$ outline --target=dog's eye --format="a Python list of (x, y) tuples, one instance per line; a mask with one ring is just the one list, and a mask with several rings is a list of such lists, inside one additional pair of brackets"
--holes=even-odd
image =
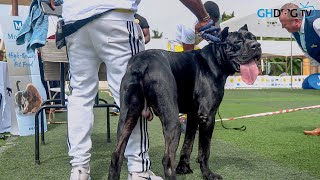
[(237, 45), (241, 45), (242, 41), (236, 41), (235, 44)]
[(256, 37), (256, 36), (253, 35), (252, 38), (254, 40), (258, 39)]

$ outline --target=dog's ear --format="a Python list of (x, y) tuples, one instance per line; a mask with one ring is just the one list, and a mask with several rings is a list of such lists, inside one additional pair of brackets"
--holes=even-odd
[(228, 33), (229, 27), (225, 27), (220, 33), (220, 38), (222, 42), (225, 41), (226, 37), (227, 38), (229, 31)]
[(243, 31), (241, 30), (245, 31), (248, 31), (248, 28), (246, 23), (244, 26), (239, 29), (239, 31)]

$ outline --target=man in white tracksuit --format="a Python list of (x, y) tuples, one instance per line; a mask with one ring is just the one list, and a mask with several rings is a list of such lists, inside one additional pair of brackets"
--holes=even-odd
[[(91, 137), (94, 116), (93, 111), (94, 99), (98, 91), (98, 72), (100, 63), (105, 63), (107, 67), (107, 74), (108, 84), (117, 105), (120, 105), (119, 100), (120, 83), (125, 73), (128, 61), (134, 55), (140, 51), (144, 50), (143, 34), (138, 24), (134, 23), (134, 15), (141, 0), (65, 0), (63, 7), (63, 17), (66, 29), (76, 29), (76, 31), (66, 37), (70, 70), (70, 95), (68, 101), (68, 138), (69, 156), (73, 158), (70, 162), (72, 167), (70, 180), (85, 180), (90, 179), (90, 151), (92, 146)], [(163, 179), (155, 175), (150, 170), (150, 162), (148, 154), (149, 145), (146, 120), (139, 120), (131, 135), (125, 152), (125, 156), (128, 160), (128, 179)], [(201, 0), (179, 0), (184, 4), (198, 17), (199, 21), (198, 28), (207, 24), (209, 17), (203, 6)]]

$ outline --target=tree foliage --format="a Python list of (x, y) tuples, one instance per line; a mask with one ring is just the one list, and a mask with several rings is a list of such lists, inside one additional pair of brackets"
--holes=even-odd
[[(271, 62), (272, 64), (271, 68), (270, 66), (270, 71), (272, 71), (272, 75), (276, 75), (277, 76), (281, 74), (282, 73), (286, 72), (287, 74), (291, 74), (291, 61), (290, 57), (287, 58), (287, 62), (285, 58), (281, 57), (278, 58), (271, 58), (267, 60), (267, 62)], [(302, 59), (300, 58), (293, 58), (292, 65), (293, 75), (301, 75), (301, 65)]]
[(234, 16), (234, 11), (230, 14), (229, 15), (224, 12), (223, 11), (222, 18), (222, 22), (225, 21), (226, 21), (236, 16)]
[(158, 30), (152, 30), (153, 34), (152, 38), (155, 39), (161, 39), (163, 34), (163, 32), (160, 33)]

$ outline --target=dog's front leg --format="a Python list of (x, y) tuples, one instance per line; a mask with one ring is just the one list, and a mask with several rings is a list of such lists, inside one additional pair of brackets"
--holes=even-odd
[(213, 98), (208, 97), (204, 97), (199, 100), (198, 117), (200, 121), (199, 120), (200, 125), (202, 123), (207, 123), (209, 114), (210, 112), (210, 108), (213, 107), (212, 102), (213, 102), (215, 101), (211, 99)]
[(178, 165), (176, 169), (177, 174), (186, 174), (193, 173), (192, 169), (190, 167), (190, 162), (189, 164), (190, 158), (190, 157), (193, 147), (194, 140), (198, 125), (199, 119), (197, 115), (196, 114), (198, 113), (190, 113), (189, 115), (188, 113), (187, 127), (185, 135), (184, 143), (180, 153), (180, 160)]
[(204, 179), (209, 180), (216, 180), (223, 179), (220, 175), (212, 173), (209, 167), (208, 161), (210, 156), (210, 144), (214, 127), (215, 122), (214, 113), (213, 115), (209, 117), (207, 122), (200, 123), (199, 126), (199, 146), (198, 163), (200, 164), (200, 168), (202, 172)]

